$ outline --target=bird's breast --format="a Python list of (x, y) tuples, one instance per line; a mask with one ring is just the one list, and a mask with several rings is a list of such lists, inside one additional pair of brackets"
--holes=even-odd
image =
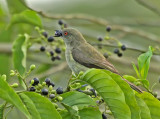
[(76, 74), (77, 74), (81, 71), (86, 71), (88, 68), (80, 64), (73, 59), (71, 51), (72, 51), (71, 48), (66, 48), (66, 50), (65, 54), (66, 60), (69, 66), (73, 73), (74, 72)]

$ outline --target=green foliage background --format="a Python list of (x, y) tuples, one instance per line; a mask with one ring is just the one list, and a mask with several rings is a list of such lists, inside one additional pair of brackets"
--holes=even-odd
[[(117, 25), (126, 26), (133, 29), (138, 31), (140, 30), (145, 32), (147, 37), (149, 33), (154, 35), (159, 42), (160, 40), (160, 26), (159, 21), (160, 19), (159, 14), (159, 10), (160, 2), (157, 0), (148, 1), (144, 1), (157, 10), (155, 12), (149, 9), (138, 2), (136, 2), (141, 0), (120, 0), (116, 1), (110, 0), (104, 0), (98, 1), (94, 0), (90, 1), (82, 0), (71, 0), (49, 1), (43, 0), (37, 1), (27, 0), (28, 5), (32, 8), (36, 10), (41, 11), (52, 16), (57, 15), (57, 14), (62, 16), (68, 14), (76, 15), (77, 14), (84, 14), (89, 17), (100, 18), (104, 19), (108, 21), (109, 25)], [(34, 31), (35, 24), (21, 24), (23, 23), (16, 24), (16, 22), (24, 22), (22, 17), (17, 18), (19, 21), (14, 20), (12, 16), (23, 11), (27, 9), (19, 0), (1, 0), (0, 3), (0, 66), (0, 74), (5, 74), (9, 75), (10, 69), (13, 69), (11, 49), (13, 43), (17, 38), (19, 33), (35, 34), (35, 29)], [(61, 86), (65, 87), (67, 83), (71, 72), (67, 66), (60, 71), (56, 71), (53, 67), (58, 67), (65, 62), (64, 56), (60, 62), (52, 62), (42, 53), (38, 52), (33, 52), (30, 50), (27, 57), (27, 68), (32, 64), (36, 64), (37, 70), (33, 74), (28, 80), (35, 76), (39, 76), (44, 73), (48, 70), (52, 68), (54, 69), (54, 72), (49, 75), (56, 84), (56, 86)], [(76, 28), (81, 31), (84, 35), (88, 42), (93, 43), (97, 43), (97, 36), (105, 36), (106, 32), (105, 31), (106, 26), (101, 25), (93, 23), (89, 21), (80, 19), (63, 19), (69, 26)], [(131, 75), (136, 76), (136, 75), (132, 67), (132, 62), (137, 63), (137, 58), (141, 53), (134, 50), (127, 50), (122, 58), (112, 55), (109, 59), (122, 74), (127, 74)], [(149, 45), (156, 47), (160, 45), (156, 41), (150, 40), (146, 38), (140, 37), (135, 34), (126, 34), (125, 37), (118, 39), (129, 47), (143, 50), (147, 51)], [(160, 55), (154, 55), (151, 61), (149, 73), (147, 79), (149, 79), (151, 87), (156, 81), (157, 83), (160, 73)], [(42, 20), (42, 24), (44, 29), (48, 31), (50, 34), (54, 34), (54, 29), (60, 29), (57, 23), (57, 19), (48, 19), (40, 16)], [(113, 30), (110, 35), (115, 36), (123, 32), (120, 30)], [(15, 109), (9, 116), (10, 117), (15, 118), (19, 112)], [(105, 47), (100, 51), (103, 53), (107, 50), (113, 51), (114, 48), (110, 47)], [(160, 85), (159, 84), (153, 89), (159, 93), (159, 89)], [(13, 82), (12, 78), (10, 77), (6, 79), (11, 83)], [(31, 48), (32, 49), (39, 49), (39, 45)], [(9, 26), (11, 20), (12, 21), (13, 26)], [(45, 77), (41, 76), (43, 81)], [(26, 37), (25, 35), (21, 37)]]

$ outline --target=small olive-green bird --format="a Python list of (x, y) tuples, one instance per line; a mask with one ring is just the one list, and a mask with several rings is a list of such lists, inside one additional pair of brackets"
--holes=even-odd
[[(62, 30), (56, 30), (55, 35), (55, 37), (62, 37), (64, 41), (66, 46), (66, 50), (65, 54), (67, 62), (71, 70), (76, 74), (77, 74), (81, 71), (85, 71), (90, 68), (104, 69), (109, 70), (114, 73), (119, 74), (118, 72), (112, 64), (107, 61), (105, 57), (92, 46), (88, 43), (87, 42), (79, 31), (75, 29), (71, 28), (66, 28)], [(142, 92), (141, 89), (136, 86), (128, 81), (124, 79), (133, 89), (139, 92)]]

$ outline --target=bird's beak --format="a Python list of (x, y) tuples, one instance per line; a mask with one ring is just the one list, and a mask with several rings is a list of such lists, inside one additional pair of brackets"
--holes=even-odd
[(55, 36), (53, 37), (58, 37), (62, 36), (62, 31), (60, 30), (55, 30)]

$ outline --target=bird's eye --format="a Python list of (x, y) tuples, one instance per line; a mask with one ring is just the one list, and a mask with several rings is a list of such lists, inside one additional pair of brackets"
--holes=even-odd
[(67, 35), (68, 33), (69, 32), (64, 32), (64, 35)]

